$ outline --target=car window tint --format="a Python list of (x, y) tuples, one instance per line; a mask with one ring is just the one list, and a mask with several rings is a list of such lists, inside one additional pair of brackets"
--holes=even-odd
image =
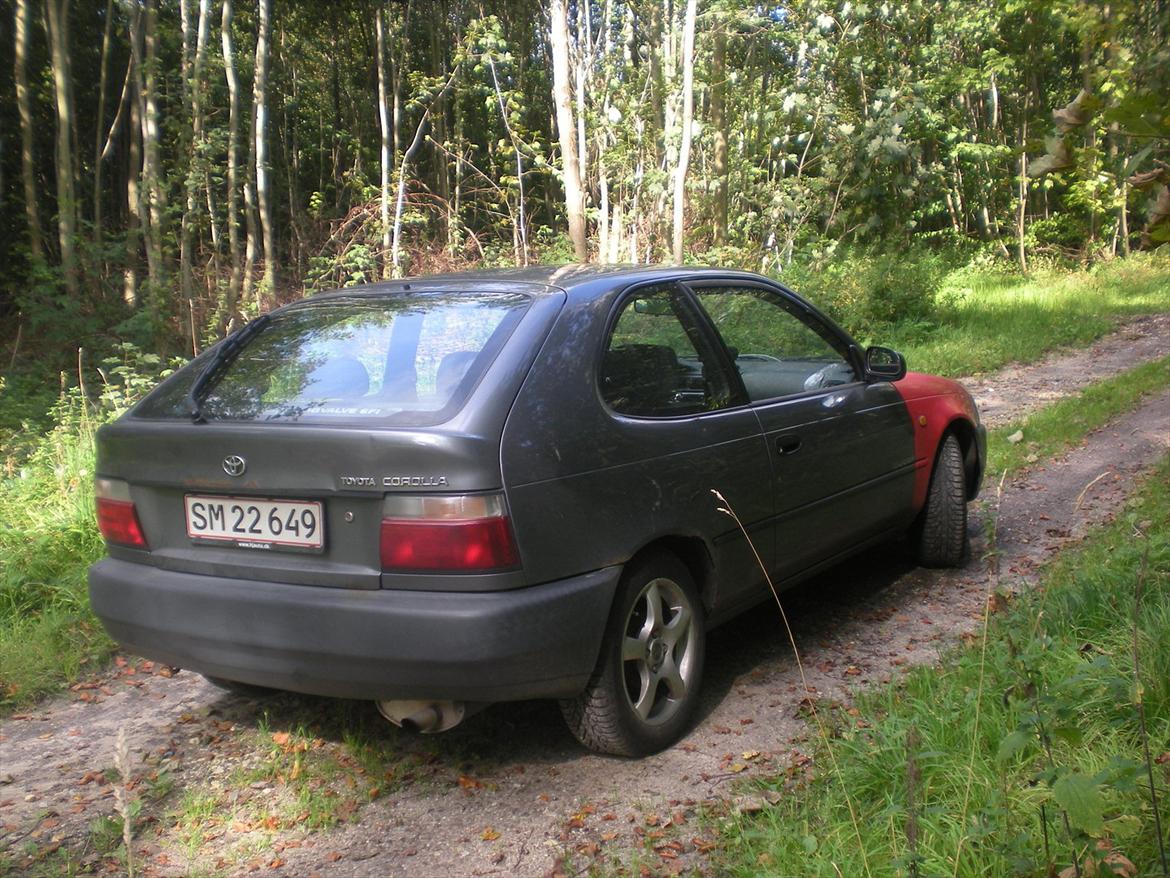
[(714, 358), (699, 349), (705, 347), (693, 320), (678, 296), (671, 288), (659, 288), (638, 293), (626, 300), (611, 333), (601, 365), (600, 384), (605, 402), (618, 413), (647, 417), (667, 417), (699, 413), (725, 406), (730, 395), (727, 383), (720, 370), (709, 365)]
[[(335, 420), (386, 418), (405, 424), (435, 423), (453, 414), (520, 317), (529, 300), (526, 296), (499, 294), (430, 294), (364, 299), (332, 299), (277, 313), (269, 324), (250, 341), (210, 387), (200, 407), (205, 418), (242, 421)], [(187, 414), (185, 397), (195, 376), (191, 375), (183, 381), (164, 384), (134, 411), (138, 417), (181, 417)]]
[(781, 296), (758, 287), (717, 287), (695, 289), (697, 297), (723, 338), (751, 400), (760, 401), (855, 382), (857, 378), (844, 346), (821, 322)]

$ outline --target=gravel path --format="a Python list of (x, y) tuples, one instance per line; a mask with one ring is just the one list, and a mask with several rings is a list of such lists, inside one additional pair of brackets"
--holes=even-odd
[(964, 382), (977, 400), (982, 418), (989, 427), (999, 426), (1091, 384), (1113, 376), (1143, 361), (1152, 360), (1170, 353), (1170, 313), (1135, 318), (1121, 325), (1118, 330), (1102, 338), (1083, 351), (1056, 353), (1037, 363), (1024, 366), (1014, 364), (996, 372), (965, 378)]
[[(326, 831), (309, 831), (310, 811), (288, 821), (249, 821), (249, 813), (288, 813), (290, 783), (299, 768), (273, 779), (261, 771), (276, 758), (300, 765), (289, 737), (315, 718), (340, 713), (339, 702), (285, 695), (262, 701), (222, 693), (191, 672), (165, 677), (166, 670), (139, 661), (0, 724), (0, 842), (17, 874), (58, 874), (81, 863), (102, 872), (114, 862), (102, 853), (94, 821), (113, 812), (114, 743), (120, 727), (127, 731), (135, 795), (144, 799), (138, 854), (144, 875), (263, 874), (343, 876), (573, 875), (593, 861), (646, 864), (655, 874), (702, 867), (706, 840), (691, 820), (697, 807), (738, 799), (735, 782), (747, 776), (803, 769), (806, 735), (801, 674), (772, 604), (764, 606), (711, 633), (702, 710), (695, 730), (671, 750), (637, 762), (604, 758), (582, 750), (564, 729), (554, 705), (539, 702), (494, 706), (446, 735), (424, 739), (381, 726), (363, 704), (343, 707), (351, 725), (313, 740), (310, 749), (332, 755), (340, 769), (328, 782), (341, 791), (385, 768), (385, 793), (361, 804), (358, 818)], [(911, 665), (934, 661), (940, 649), (977, 626), (993, 575), (1001, 586), (1022, 585), (1047, 558), (1120, 509), (1138, 473), (1170, 449), (1170, 392), (1163, 392), (1055, 462), (1034, 468), (1000, 487), (989, 479), (971, 524), (975, 560), (983, 556), (983, 525), (989, 505), (998, 510), (998, 575), (978, 559), (959, 571), (928, 571), (911, 566), (897, 546), (870, 552), (785, 595), (811, 696), (847, 702), (856, 687), (889, 680)], [(1002, 422), (1107, 375), (1170, 352), (1170, 314), (1134, 322), (1083, 352), (979, 377), (969, 383), (991, 422)], [(346, 757), (346, 735), (369, 727), (383, 737), (384, 765), (358, 765)], [(206, 831), (182, 817), (206, 813)]]

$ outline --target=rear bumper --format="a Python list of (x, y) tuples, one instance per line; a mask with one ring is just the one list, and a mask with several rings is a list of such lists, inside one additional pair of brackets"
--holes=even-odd
[(581, 691), (594, 667), (620, 571), (616, 566), (556, 582), (503, 592), (471, 593), (347, 589), (265, 582), (183, 573), (107, 558), (89, 568), (89, 589), (92, 608), (111, 635), (132, 653), (208, 675), (268, 687), (328, 696), (379, 699), (415, 698), (496, 701), (571, 696)]

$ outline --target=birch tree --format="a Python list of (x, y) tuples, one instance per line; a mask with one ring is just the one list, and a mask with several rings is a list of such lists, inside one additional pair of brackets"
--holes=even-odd
[(382, 227), (382, 253), (383, 277), (387, 278), (391, 277), (395, 266), (387, 256), (391, 252), (392, 234), (390, 218), (391, 140), (393, 136), (388, 95), (386, 71), (386, 42), (384, 10), (380, 3), (375, 13), (376, 43), (376, 55), (378, 90), (378, 113), (380, 133), (380, 162), (381, 168), (380, 191), (380, 215)]
[(560, 147), (566, 216), (575, 257), (580, 262), (587, 262), (588, 256), (582, 183), (577, 152), (577, 131), (574, 117), (570, 79), (569, 40), (566, 0), (553, 0), (550, 4), (550, 42), (553, 59), (553, 98)]
[(264, 269), (260, 292), (271, 294), (275, 287), (276, 252), (274, 228), (268, 172), (268, 141), (267, 137), (269, 52), (272, 0), (259, 0), (258, 7), (259, 26), (257, 39), (253, 102), (256, 193), (263, 244)]
[(230, 260), (230, 273), (227, 291), (220, 311), (218, 323), (224, 325), (236, 308), (240, 294), (242, 263), (238, 209), (240, 195), (238, 175), (239, 163), (238, 153), (239, 135), (239, 85), (235, 66), (234, 47), (232, 31), (233, 13), (233, 0), (223, 0), (221, 16), (221, 44), (225, 77), (228, 92), (229, 114), (226, 154), (226, 219)]
[(691, 150), (693, 116), (694, 50), (697, 0), (688, 0), (686, 9), (682, 43), (682, 110), (681, 137), (678, 164), (675, 170), (674, 187), (672, 252), (674, 261), (680, 265), (683, 261), (683, 245), (685, 216), (686, 182)]

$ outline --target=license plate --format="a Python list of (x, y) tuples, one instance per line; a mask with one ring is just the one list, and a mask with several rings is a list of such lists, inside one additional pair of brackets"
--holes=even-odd
[(228, 543), (243, 548), (295, 551), (320, 551), (324, 544), (322, 504), (318, 502), (215, 496), (185, 495), (187, 535), (196, 542)]

